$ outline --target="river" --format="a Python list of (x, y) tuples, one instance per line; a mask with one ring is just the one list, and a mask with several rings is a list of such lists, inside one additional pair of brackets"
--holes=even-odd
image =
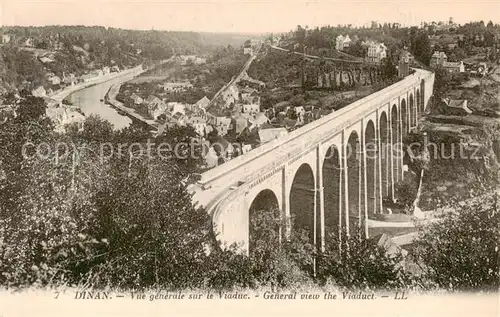
[(67, 98), (73, 105), (78, 106), (86, 116), (97, 115), (113, 124), (115, 130), (121, 129), (129, 126), (133, 121), (128, 117), (120, 114), (114, 109), (102, 101), (111, 86), (115, 84), (125, 82), (133, 78), (135, 74), (125, 74), (127, 75), (117, 77), (105, 82), (86, 88), (77, 91), (70, 94)]

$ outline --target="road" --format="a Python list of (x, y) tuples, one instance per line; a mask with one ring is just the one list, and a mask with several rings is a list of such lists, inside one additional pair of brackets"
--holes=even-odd
[(216, 99), (226, 90), (234, 84), (240, 81), (250, 66), (253, 61), (256, 57), (256, 53), (251, 55), (247, 61), (245, 62), (244, 66), (240, 72), (237, 76), (232, 78), (230, 82), (229, 82), (224, 86), (215, 94), (210, 103), (209, 106), (211, 106)]

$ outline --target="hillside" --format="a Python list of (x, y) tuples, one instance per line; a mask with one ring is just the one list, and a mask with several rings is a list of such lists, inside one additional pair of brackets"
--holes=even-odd
[(209, 33), (129, 30), (100, 27), (68, 26), (48, 26), (46, 27), (2, 27), (2, 34), (8, 34), (11, 38), (10, 42), (0, 46), (0, 92), (17, 88), (32, 89), (40, 85), (50, 88), (46, 77), (53, 75), (61, 77), (70, 73), (78, 76), (106, 66), (110, 67), (116, 66), (120, 69), (131, 67), (154, 60), (160, 60), (168, 58), (173, 55), (184, 54), (209, 55), (222, 46), (240, 47), (249, 36), (240, 34), (221, 34)]

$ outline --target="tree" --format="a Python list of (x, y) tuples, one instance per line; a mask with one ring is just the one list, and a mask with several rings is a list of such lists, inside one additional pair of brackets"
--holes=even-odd
[(500, 230), (498, 226), (500, 218), (498, 199), (498, 191), (453, 205), (450, 210), (445, 212), (437, 222), (433, 222), (424, 227), (420, 228), (413, 252), (413, 256), (423, 269), (425, 277), (440, 287), (455, 291), (497, 291), (499, 286), (500, 273), (498, 260), (500, 256), (498, 244), (500, 240)]
[(389, 56), (383, 60), (382, 67), (382, 76), (386, 79), (390, 79), (394, 78), (397, 74), (397, 70), (395, 65), (391, 56)]
[(304, 44), (305, 42), (306, 34), (306, 30), (299, 25), (298, 25), (296, 30), (295, 33), (295, 38), (297, 42), (297, 43)]
[(397, 253), (392, 255), (387, 254), (386, 250), (382, 246), (378, 246), (374, 240), (366, 239), (361, 237), (361, 232), (349, 235), (343, 230), (341, 237), (331, 234), (328, 240), (332, 242), (326, 246), (326, 250), (318, 260), (320, 268), (318, 274), (319, 282), (324, 285), (329, 282), (334, 285), (349, 289), (371, 290), (378, 289), (392, 289), (400, 287), (407, 287), (411, 285), (410, 276), (406, 273), (401, 265), (402, 255)]
[(451, 80), (451, 76), (450, 73), (441, 67), (438, 67), (435, 71), (434, 95), (434, 100), (439, 103), (441, 99), (445, 97), (445, 95), (449, 89), (450, 84)]
[(420, 32), (416, 35), (413, 47), (413, 51), (416, 57), (420, 59), (424, 64), (429, 65), (430, 59), (432, 55), (432, 53), (431, 44), (427, 33), (425, 32)]
[(346, 53), (350, 54), (354, 56), (361, 57), (365, 57), (366, 55), (366, 49), (361, 45), (362, 44), (358, 41), (353, 43), (346, 49)]

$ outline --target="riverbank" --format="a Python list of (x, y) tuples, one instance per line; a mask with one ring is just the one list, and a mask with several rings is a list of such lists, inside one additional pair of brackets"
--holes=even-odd
[(159, 125), (155, 120), (147, 119), (138, 113), (133, 109), (126, 107), (119, 101), (115, 99), (120, 89), (122, 83), (118, 83), (111, 86), (107, 92), (104, 98), (105, 103), (109, 105), (119, 111), (124, 113), (128, 116), (132, 118), (133, 120), (137, 120), (148, 125), (150, 127), (156, 130), (158, 129)]
[(139, 66), (116, 73), (111, 73), (108, 75), (104, 75), (93, 80), (75, 85), (74, 86), (70, 86), (54, 94), (47, 96), (61, 103), (65, 98), (74, 93), (80, 90), (92, 87), (117, 78), (131, 75), (135, 77), (136, 76), (145, 71), (140, 64)]

